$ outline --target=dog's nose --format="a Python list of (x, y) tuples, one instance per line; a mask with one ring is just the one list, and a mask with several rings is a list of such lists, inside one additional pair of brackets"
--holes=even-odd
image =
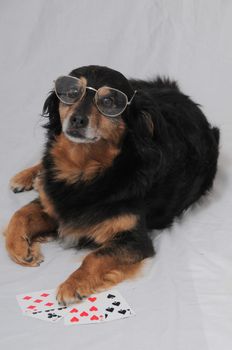
[(87, 126), (88, 124), (88, 118), (87, 116), (79, 115), (72, 115), (69, 122), (70, 126), (70, 128), (83, 128)]

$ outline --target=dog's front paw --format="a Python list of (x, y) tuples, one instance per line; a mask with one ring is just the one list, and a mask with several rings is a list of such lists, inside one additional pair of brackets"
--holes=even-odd
[(35, 178), (34, 174), (26, 169), (20, 172), (10, 179), (10, 186), (11, 190), (15, 193), (17, 193), (25, 191), (29, 191), (33, 189), (33, 186)]
[(66, 281), (59, 286), (57, 292), (57, 301), (62, 305), (68, 305), (70, 304), (79, 302), (84, 298), (88, 296), (94, 292), (91, 288), (89, 282), (87, 278), (88, 277), (84, 278), (69, 277)]
[(42, 255), (40, 251), (40, 244), (36, 242), (37, 243), (29, 244), (28, 242), (25, 238), (21, 237), (16, 238), (18, 239), (13, 239), (10, 237), (6, 237), (6, 246), (8, 253), (12, 260), (21, 265), (25, 266), (34, 267), (38, 266), (44, 261)]

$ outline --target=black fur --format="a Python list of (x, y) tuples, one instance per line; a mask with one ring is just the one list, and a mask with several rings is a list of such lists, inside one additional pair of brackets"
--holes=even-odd
[[(51, 199), (62, 221), (74, 227), (86, 226), (98, 223), (104, 220), (121, 214), (130, 213), (138, 215), (140, 219), (138, 227), (132, 232), (122, 232), (118, 241), (120, 246), (126, 245), (128, 249), (139, 246), (141, 257), (151, 256), (154, 252), (147, 234), (150, 229), (162, 229), (171, 225), (174, 219), (209, 190), (212, 186), (217, 167), (219, 136), (219, 130), (211, 126), (197, 104), (179, 90), (177, 84), (166, 79), (158, 78), (152, 81), (128, 80), (119, 73), (106, 67), (90, 66), (75, 70), (70, 74), (76, 77), (85, 76), (88, 81), (88, 85), (97, 88), (106, 85), (117, 88), (126, 93), (129, 99), (133, 95), (133, 91), (137, 90), (134, 100), (122, 115), (127, 127), (127, 131), (122, 143), (121, 151), (110, 168), (87, 184), (81, 180), (72, 185), (68, 185), (64, 182), (54, 180), (53, 160), (49, 150), (55, 140), (55, 136), (61, 132), (61, 126), (58, 109), (59, 102), (53, 91), (45, 102), (43, 113), (49, 118), (46, 127), (48, 140), (43, 159), (43, 163), (45, 170), (45, 191)], [(151, 117), (154, 127), (153, 136), (148, 125), (146, 115)]]

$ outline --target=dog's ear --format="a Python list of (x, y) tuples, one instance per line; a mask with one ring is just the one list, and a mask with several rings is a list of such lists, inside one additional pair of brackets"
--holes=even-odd
[(151, 180), (160, 175), (164, 171), (166, 162), (166, 157), (163, 153), (164, 146), (162, 145), (167, 144), (168, 135), (167, 126), (159, 106), (154, 100), (153, 96), (150, 96), (147, 92), (141, 91), (138, 91), (129, 107), (127, 115), (125, 119), (128, 129), (128, 136), (133, 149), (131, 150), (131, 154), (136, 154), (139, 160), (140, 174), (143, 173), (148, 187), (151, 185)]
[(152, 141), (152, 145), (157, 142), (162, 142), (165, 137), (166, 133), (166, 125), (161, 113), (159, 109), (154, 100), (149, 94), (141, 90), (139, 90), (136, 94), (129, 108), (129, 112), (127, 118), (127, 122), (128, 128), (142, 144), (149, 145)]
[(150, 132), (151, 136), (153, 136), (154, 132), (154, 124), (152, 119), (151, 114), (146, 111), (143, 111), (142, 114), (143, 114), (144, 122), (146, 126), (148, 131)]
[(48, 130), (48, 136), (51, 137), (57, 135), (61, 133), (62, 127), (59, 114), (59, 101), (54, 91), (50, 91), (49, 95), (45, 101), (42, 112), (42, 115), (44, 118), (48, 118), (48, 122), (43, 126)]

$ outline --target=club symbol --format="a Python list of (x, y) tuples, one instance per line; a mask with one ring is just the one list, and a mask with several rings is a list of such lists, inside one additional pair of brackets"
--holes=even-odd
[(120, 302), (113, 302), (112, 305), (119, 306), (120, 304)]
[(124, 315), (126, 312), (125, 308), (124, 310), (122, 309), (117, 312)]
[(48, 318), (50, 318), (50, 319), (59, 317), (57, 314), (53, 313), (48, 313)]
[(114, 310), (114, 308), (112, 307), (108, 307), (106, 310), (106, 311), (113, 312)]
[(115, 298), (115, 295), (109, 294), (108, 293), (107, 298), (113, 299), (111, 298)]

